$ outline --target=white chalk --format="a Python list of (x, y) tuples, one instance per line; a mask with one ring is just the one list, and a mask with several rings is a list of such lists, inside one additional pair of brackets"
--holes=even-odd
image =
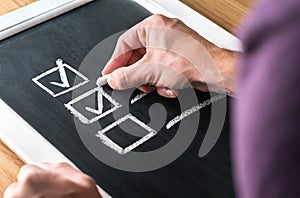
[(182, 120), (187, 117), (203, 108), (213, 103), (226, 97), (226, 95), (222, 94), (214, 96), (213, 97), (205, 101), (204, 102), (192, 107), (192, 108), (186, 110), (179, 115), (174, 118), (170, 121), (168, 123), (166, 126), (166, 129), (169, 129)]
[[(53, 97), (57, 97), (74, 90), (85, 84), (89, 82), (89, 79), (78, 71), (72, 67), (67, 64), (62, 62), (62, 60), (58, 59), (56, 63), (58, 65), (57, 66), (33, 78), (32, 81), (38, 86), (42, 89), (47, 92)], [(60, 74), (60, 76), (62, 83), (63, 84), (50, 82), (50, 84), (66, 88), (68, 88), (58, 93), (54, 93), (54, 91), (53, 91), (46, 86), (42, 84), (39, 80), (50, 74), (54, 73), (54, 72), (58, 71)], [(82, 82), (77, 84), (72, 87), (68, 87), (69, 83), (65, 72), (65, 69), (67, 69), (74, 73), (84, 81)]]
[(108, 83), (107, 82), (107, 81), (110, 76), (111, 75), (104, 75), (106, 76), (99, 77), (97, 80), (96, 85), (100, 87)]
[(141, 99), (146, 96), (150, 93), (156, 90), (154, 89), (156, 88), (152, 87), (149, 93), (144, 93), (144, 92), (137, 95), (132, 99), (131, 100), (131, 104), (133, 104)]
[[(113, 123), (109, 125), (105, 128), (100, 131), (99, 130), (95, 137), (99, 137), (102, 142), (103, 143), (107, 146), (116, 151), (120, 154), (122, 155), (126, 154), (136, 148), (150, 139), (155, 136), (158, 132), (153, 129), (137, 118), (131, 114), (129, 113)], [(134, 122), (140, 126), (144, 129), (148, 131), (149, 133), (143, 137), (125, 148), (123, 148), (112, 140), (107, 136), (106, 137), (105, 133), (111, 130), (115, 127), (126, 121), (129, 119)]]
[(63, 61), (60, 59), (59, 58), (56, 62), (60, 76), (61, 80), (62, 83), (54, 82), (50, 82), (50, 84), (64, 88), (69, 88), (70, 86), (66, 72), (64, 66)]
[[(104, 91), (102, 87), (97, 87), (81, 95), (67, 103), (65, 106), (69, 111), (83, 123), (86, 124), (91, 124), (95, 122), (113, 112), (123, 106), (115, 100), (108, 94)], [(88, 97), (94, 93), (98, 91), (98, 110), (90, 108), (91, 107), (85, 108), (88, 112), (95, 113), (97, 116), (91, 119), (89, 119), (73, 107), (72, 105), (78, 102), (79, 102), (85, 98)], [(113, 106), (114, 107), (104, 112), (103, 111), (103, 104), (99, 104), (99, 103), (103, 103), (103, 98), (101, 97), (105, 97)], [(101, 96), (99, 96), (100, 93)]]

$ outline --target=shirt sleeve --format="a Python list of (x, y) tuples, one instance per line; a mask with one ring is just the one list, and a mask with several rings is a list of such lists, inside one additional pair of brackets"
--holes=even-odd
[(238, 197), (247, 198), (277, 198), (285, 197), (289, 198), (300, 197), (300, 82), (300, 1), (290, 0), (271, 0), (262, 2), (254, 12), (241, 33), (241, 38), (244, 44), (244, 55), (242, 56), (237, 98), (233, 105), (233, 151), (235, 183)]

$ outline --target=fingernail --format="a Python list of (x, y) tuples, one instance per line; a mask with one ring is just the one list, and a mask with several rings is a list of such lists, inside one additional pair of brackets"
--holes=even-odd
[(173, 93), (175, 92), (171, 90), (167, 90), (165, 91), (166, 95), (171, 96), (175, 96), (177, 94)]

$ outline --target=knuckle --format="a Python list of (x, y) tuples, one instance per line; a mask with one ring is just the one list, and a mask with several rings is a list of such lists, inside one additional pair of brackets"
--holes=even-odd
[(49, 166), (51, 164), (48, 162), (41, 162), (40, 165), (45, 166)]
[(170, 18), (165, 16), (161, 14), (155, 14), (154, 16), (153, 14), (151, 18), (150, 18), (154, 25), (157, 25), (172, 28), (170, 27), (174, 27), (174, 26), (182, 23), (182, 21), (180, 19), (176, 18)]
[(153, 17), (151, 18), (159, 20), (162, 19), (166, 18), (164, 15), (160, 14), (155, 14), (151, 16)]
[(119, 44), (125, 41), (126, 39), (126, 35), (124, 32), (118, 39), (117, 43), (119, 43)]
[(170, 27), (173, 28), (177, 27), (182, 25), (183, 23), (180, 19), (176, 18), (171, 18), (170, 21)]
[(29, 176), (30, 178), (34, 176), (34, 171), (35, 173), (34, 168), (35, 170), (34, 166), (30, 165), (26, 165), (22, 166), (22, 167), (19, 173), (19, 175), (20, 175), (24, 176), (22, 177), (27, 179)]
[(169, 18), (170, 22), (175, 23), (180, 23), (182, 21), (177, 18), (170, 18), (170, 20)]
[[(117, 38), (116, 49), (120, 50), (120, 47), (124, 46), (126, 42), (128, 36), (127, 35), (131, 32), (126, 32), (119, 36), (118, 40)], [(119, 54), (123, 52), (116, 51), (118, 52), (117, 54), (113, 54), (114, 56), (115, 57), (121, 55)], [(115, 51), (114, 53), (116, 53)]]
[(60, 162), (56, 164), (56, 168), (60, 168), (71, 167), (68, 163), (64, 162)]
[(165, 16), (161, 14), (155, 14), (151, 16), (150, 20), (156, 25), (165, 25), (167, 20), (170, 19)]
[(122, 76), (122, 81), (119, 81), (119, 86), (122, 88), (127, 88), (129, 82), (128, 81), (127, 73), (126, 73), (124, 69), (122, 69), (120, 70), (121, 74), (120, 76)]
[(22, 180), (25, 185), (34, 183), (34, 182), (36, 179), (36, 173), (35, 175), (34, 171), (30, 170), (31, 171), (28, 171), (23, 175)]
[(22, 166), (20, 170), (20, 172), (25, 172), (32, 169), (32, 165), (26, 164), (27, 165)]
[(81, 183), (84, 187), (89, 188), (94, 187), (96, 184), (95, 180), (91, 177), (87, 175), (82, 175), (80, 179), (81, 181)]
[[(137, 30), (133, 28), (130, 29), (120, 35), (117, 41), (117, 46), (124, 46), (126, 45), (126, 47), (130, 47), (125, 44), (127, 44), (131, 37), (133, 37), (133, 36), (136, 32)], [(127, 51), (123, 51), (124, 54)]]

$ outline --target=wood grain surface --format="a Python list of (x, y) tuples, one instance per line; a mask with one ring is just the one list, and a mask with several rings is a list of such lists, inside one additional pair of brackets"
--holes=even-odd
[[(224, 28), (230, 32), (233, 32), (235, 28), (239, 25), (241, 21), (247, 13), (253, 2), (253, 0), (181, 0), (186, 4), (216, 23)], [(9, 148), (0, 141), (0, 197), (2, 197), (5, 190), (10, 183), (16, 181), (16, 177), (20, 167), (24, 164)], [(0, 15), (24, 6), (36, 0), (0, 0)]]
[(0, 16), (6, 13), (21, 7), (31, 3), (37, 0), (0, 0)]
[(24, 165), (24, 162), (23, 162), (5, 145), (0, 141), (0, 197), (3, 197), (4, 190), (8, 187), (11, 183), (16, 181), (16, 177), (20, 167)]
[(254, 0), (180, 0), (184, 3), (200, 13), (225, 29), (230, 32), (234, 32), (236, 28), (240, 25), (243, 20), (247, 15), (249, 9), (252, 7)]

